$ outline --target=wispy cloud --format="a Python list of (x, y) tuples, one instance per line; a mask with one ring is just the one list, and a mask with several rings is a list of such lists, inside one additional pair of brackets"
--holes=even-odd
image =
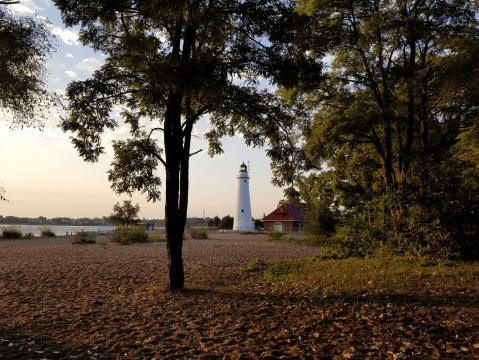
[(75, 67), (76, 69), (85, 70), (92, 72), (96, 70), (101, 66), (103, 62), (102, 61), (95, 58), (87, 58), (78, 63)]
[(72, 78), (77, 76), (77, 73), (73, 71), (69, 70), (68, 70), (66, 72), (65, 70), (65, 74), (69, 77)]
[(78, 33), (80, 33), (76, 30), (71, 30), (63, 29), (59, 27), (55, 26), (53, 26), (53, 33), (59, 37), (63, 42), (69, 45), (80, 45), (79, 40)]
[(34, 13), (38, 10), (43, 10), (43, 8), (39, 7), (35, 4), (33, 0), (22, 0), (21, 4), (17, 4), (11, 5), (14, 10), (20, 13), (30, 13), (30, 14)]
[(66, 57), (73, 58), (74, 58), (74, 55), (68, 53), (67, 55), (66, 53)]

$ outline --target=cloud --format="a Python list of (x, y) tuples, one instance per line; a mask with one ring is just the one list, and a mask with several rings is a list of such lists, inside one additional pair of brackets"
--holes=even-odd
[(83, 70), (87, 70), (92, 72), (96, 70), (101, 66), (103, 62), (95, 58), (87, 58), (78, 63), (75, 67), (77, 69)]
[(60, 79), (57, 78), (53, 80), (56, 82), (60, 80)]
[(80, 33), (76, 30), (71, 30), (63, 29), (59, 27), (55, 26), (53, 26), (53, 33), (59, 37), (62, 41), (68, 45), (80, 45), (79, 40), (78, 33)]
[(12, 9), (20, 13), (35, 13), (37, 9), (38, 10), (44, 10), (43, 8), (36, 6), (36, 4), (32, 1), (34, 0), (22, 0), (21, 4), (17, 4), (11, 5)]
[(67, 55), (66, 53), (66, 57), (73, 58), (75, 57), (73, 55), (68, 53)]
[(65, 74), (67, 74), (67, 76), (72, 78), (77, 76), (77, 73), (73, 71), (69, 70), (65, 71)]
[(322, 62), (328, 65), (331, 65), (333, 60), (334, 60), (335, 57), (333, 55), (330, 54), (326, 55), (326, 56), (322, 58)]

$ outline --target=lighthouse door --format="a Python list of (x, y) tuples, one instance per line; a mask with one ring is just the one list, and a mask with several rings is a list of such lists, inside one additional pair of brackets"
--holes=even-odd
[(280, 222), (275, 222), (274, 225), (274, 230), (277, 231), (282, 232), (282, 223)]

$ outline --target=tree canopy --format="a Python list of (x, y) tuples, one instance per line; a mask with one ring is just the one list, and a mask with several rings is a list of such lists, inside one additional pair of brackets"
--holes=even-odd
[[(314, 24), (310, 29), (312, 41), (302, 49), (319, 60), (324, 48), (315, 45), (314, 38), (329, 43), (330, 67), (321, 73), (319, 81), (305, 81), (298, 88), (283, 91), (284, 97), (309, 112), (314, 117), (307, 130), (305, 148), (313, 164), (327, 172), (331, 186), (324, 187), (323, 199), (333, 196), (332, 201), (345, 209), (344, 215), (349, 225), (342, 225), (341, 232), (350, 231), (350, 236), (375, 238), (386, 242), (394, 239), (396, 246), (403, 249), (440, 252), (445, 251), (467, 253), (477, 245), (479, 232), (464, 225), (478, 209), (477, 156), (479, 42), (477, 2), (465, 1), (429, 1), (378, 0), (370, 1), (341, 0), (301, 0), (297, 11), (311, 16)], [(446, 198), (449, 204), (466, 202), (469, 207), (447, 206), (449, 213), (445, 214)], [(450, 211), (463, 214), (453, 222)]]
[(42, 128), (45, 112), (52, 104), (59, 105), (58, 97), (46, 90), (46, 82), (48, 74), (45, 64), (49, 56), (56, 51), (56, 39), (52, 32), (50, 23), (37, 17), (18, 16), (6, 6), (17, 2), (3, 0), (0, 4), (0, 111), (12, 116), (11, 127), (35, 126)]
[(55, 0), (66, 26), (81, 25), (79, 38), (82, 43), (106, 54), (105, 64), (87, 80), (71, 82), (67, 89), (69, 115), (62, 119), (61, 129), (73, 132), (72, 141), (85, 161), (96, 161), (104, 149), (101, 143), (102, 132), (124, 126), (111, 116), (113, 106), (120, 104), (124, 107), (121, 115), (126, 126), (130, 128), (129, 139), (113, 142), (115, 156), (109, 176), (113, 189), (119, 193), (131, 193), (138, 190), (146, 194), (148, 200), (156, 201), (160, 199), (160, 179), (155, 172), (160, 163), (166, 170), (165, 220), (169, 266), (169, 287), (173, 290), (182, 290), (184, 281), (182, 255), (182, 240), (188, 205), (189, 158), (202, 149), (191, 149), (192, 130), (199, 119), (208, 114), (212, 129), (207, 133), (210, 155), (222, 153), (221, 137), (241, 132), (248, 145), (261, 146), (269, 140), (273, 144), (280, 128), (285, 129), (294, 122), (294, 117), (279, 99), (269, 91), (257, 89), (258, 80), (263, 77), (274, 83), (292, 83), (307, 75), (304, 68), (317, 66), (316, 62), (297, 53), (302, 62), (292, 61), (290, 53), (297, 51), (293, 45), (296, 32), (286, 31), (307, 18), (294, 12), (293, 2), (274, 0), (246, 1), (217, 0), (201, 1), (163, 1), (125, 0), (114, 2), (99, 1)]
[(113, 208), (113, 212), (110, 215), (110, 220), (116, 224), (120, 227), (125, 227), (127, 230), (130, 224), (136, 224), (139, 222), (138, 215), (139, 211), (140, 213), (140, 208), (139, 204), (133, 205), (130, 200), (124, 200), (122, 206), (120, 203), (116, 203)]

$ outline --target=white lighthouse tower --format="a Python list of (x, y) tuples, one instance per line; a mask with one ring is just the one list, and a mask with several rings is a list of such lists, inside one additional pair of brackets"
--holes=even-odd
[(247, 167), (244, 163), (240, 164), (239, 173), (237, 177), (238, 181), (237, 194), (236, 211), (236, 215), (234, 219), (234, 223), (233, 230), (244, 231), (254, 231), (254, 225), (252, 220), (250, 200), (249, 189), (249, 176)]

